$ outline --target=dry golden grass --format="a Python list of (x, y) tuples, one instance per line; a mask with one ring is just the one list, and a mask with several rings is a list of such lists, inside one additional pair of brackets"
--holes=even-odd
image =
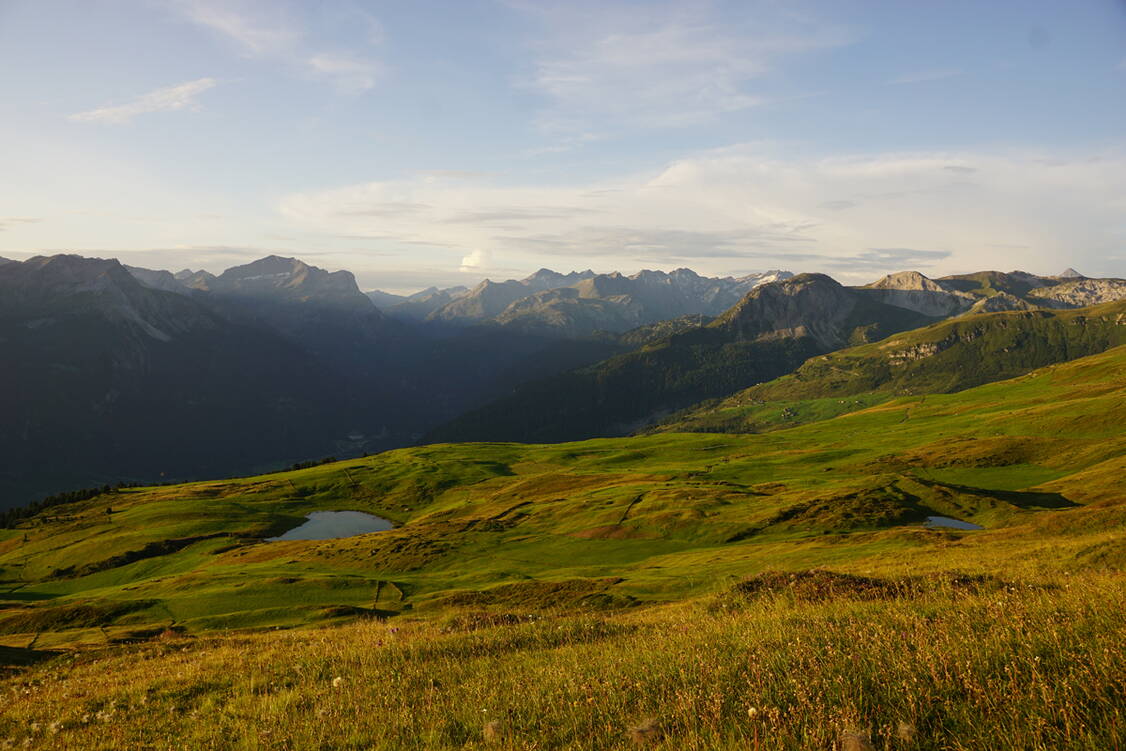
[(868, 599), (836, 581), (829, 597), (814, 602), (782, 585), (611, 616), (496, 616), (477, 620), (364, 622), (341, 627), (186, 639), (172, 634), (142, 645), (73, 654), (7, 679), (1, 696), (0, 747), (91, 749), (614, 749), (640, 746), (664, 749), (1116, 749), (1126, 747), (1126, 579), (1120, 574), (1088, 574), (1038, 586), (989, 585), (966, 589), (938, 579), (893, 598)]

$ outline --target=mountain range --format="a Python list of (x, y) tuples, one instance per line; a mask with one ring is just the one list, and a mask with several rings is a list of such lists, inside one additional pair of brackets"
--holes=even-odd
[[(845, 287), (825, 275), (775, 272), (739, 278), (705, 278), (686, 269), (631, 275), (541, 271), (525, 279), (418, 293), (380, 308), (347, 271), (329, 272), (296, 259), (271, 256), (215, 274), (126, 267), (116, 260), (57, 255), (0, 263), (0, 341), (7, 354), (0, 366), (0, 405), (7, 419), (0, 446), (10, 460), (0, 472), (0, 505), (10, 507), (46, 494), (94, 484), (217, 476), (277, 467), (320, 456), (375, 452), (428, 440), (502, 439), (554, 440), (629, 433), (702, 401), (724, 397), (796, 370), (810, 358), (979, 310), (1069, 309), (1124, 296), (1123, 280), (992, 272), (931, 280), (916, 272), (900, 273), (863, 287)], [(1092, 351), (1059, 343), (1028, 367)], [(40, 459), (54, 456), (50, 469)]]
[[(848, 346), (864, 344), (948, 318), (990, 310), (986, 304), (1005, 295), (1020, 304), (1006, 304), (1000, 310), (1031, 310), (1037, 307), (1069, 308), (1126, 298), (1126, 280), (1035, 276), (1021, 272), (992, 272), (933, 280), (915, 271), (892, 274), (872, 284), (848, 288), (821, 274), (806, 274), (757, 287), (716, 320), (595, 365), (520, 386), (504, 398), (467, 413), (427, 434), (430, 441), (498, 440), (531, 441), (577, 440), (585, 437), (622, 435), (662, 421), (674, 412), (701, 401), (727, 395), (789, 372), (807, 359)], [(1067, 341), (1054, 342), (1025, 368), (1102, 350), (1069, 347)], [(992, 351), (987, 356), (1004, 360), (1017, 356), (1015, 349), (1008, 352)]]
[(387, 314), (397, 317), (465, 326), (488, 324), (526, 332), (574, 337), (603, 332), (619, 333), (641, 326), (690, 315), (716, 316), (728, 309), (755, 286), (792, 277), (791, 272), (777, 270), (740, 277), (705, 278), (687, 268), (667, 272), (644, 270), (628, 277), (619, 273), (597, 274), (589, 270), (564, 274), (543, 268), (524, 279), (495, 282), (486, 279), (472, 289), (458, 287), (442, 290), (432, 288), (408, 297), (395, 297), (379, 291), (367, 293), (374, 302), (385, 302)]

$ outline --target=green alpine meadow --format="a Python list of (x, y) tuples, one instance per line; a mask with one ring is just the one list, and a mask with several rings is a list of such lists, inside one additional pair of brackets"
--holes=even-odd
[[(550, 445), (498, 443), (433, 445), (254, 477), (178, 485), (119, 489), (44, 510), (0, 533), (0, 641), (8, 668), (2, 731), (13, 743), (74, 748), (155, 748), (176, 737), (184, 748), (662, 748), (1114, 748), (1126, 738), (1120, 700), (1126, 687), (1126, 522), (1121, 477), (1126, 468), (1126, 347), (1120, 347), (954, 393), (849, 396), (847, 413), (754, 434), (668, 433)], [(341, 539), (270, 541), (317, 510), (359, 510), (392, 521), (393, 529)], [(758, 414), (795, 410), (788, 401), (756, 406)]]

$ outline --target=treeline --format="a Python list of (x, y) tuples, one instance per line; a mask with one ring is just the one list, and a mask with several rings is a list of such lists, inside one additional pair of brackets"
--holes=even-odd
[[(141, 487), (147, 484), (135, 482), (130, 483), (118, 482), (117, 484), (86, 488), (55, 494), (22, 506), (0, 511), (0, 529), (13, 529), (20, 521), (31, 518), (50, 508), (91, 499), (100, 495), (107, 495), (115, 493), (124, 488)], [(329, 456), (321, 459), (298, 462), (281, 471), (290, 471), (310, 468), (339, 461), (337, 457)], [(147, 485), (159, 484), (166, 485), (175, 483), (148, 483)]]
[(294, 463), (282, 471), (292, 471), (311, 468), (326, 464), (334, 463), (338, 461), (337, 457), (331, 456), (316, 460), (312, 460)]
[(0, 511), (0, 528), (11, 529), (20, 521), (34, 516), (51, 507), (88, 500), (100, 495), (113, 493), (118, 487), (124, 487), (124, 483), (112, 488), (109, 484), (98, 487), (86, 488), (57, 494), (49, 496), (21, 507)]

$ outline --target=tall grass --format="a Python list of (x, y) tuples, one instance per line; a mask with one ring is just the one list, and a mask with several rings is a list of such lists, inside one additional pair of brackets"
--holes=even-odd
[(717, 597), (610, 616), (575, 615), (462, 618), (442, 622), (365, 622), (337, 628), (160, 641), (65, 658), (7, 680), (0, 698), (0, 737), (8, 747), (66, 748), (285, 749), (615, 749), (641, 746), (664, 749), (803, 749), (873, 748), (950, 749), (1120, 749), (1126, 747), (1126, 582), (1121, 574), (1086, 574), (1055, 586), (961, 590), (938, 584), (889, 599), (857, 599), (842, 591), (814, 603), (783, 589), (753, 595)]

